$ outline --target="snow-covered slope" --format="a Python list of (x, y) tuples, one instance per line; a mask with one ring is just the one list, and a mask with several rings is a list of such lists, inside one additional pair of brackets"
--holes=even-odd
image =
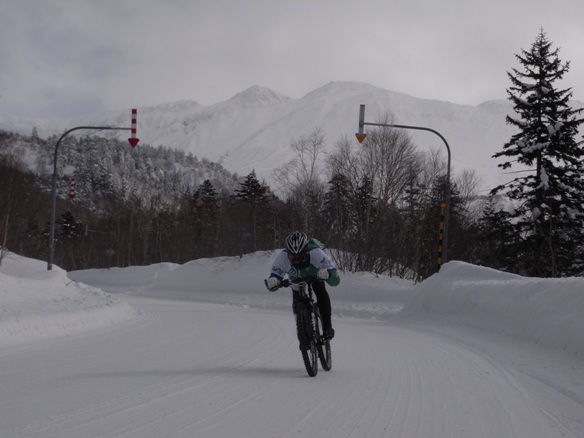
[[(441, 132), (451, 147), (453, 172), (474, 168), (484, 180), (484, 186), (490, 188), (510, 178), (501, 173), (491, 156), (500, 149), (515, 131), (505, 123), (505, 115), (513, 113), (509, 101), (502, 100), (485, 102), (477, 106), (467, 106), (432, 100), (420, 99), (359, 82), (332, 82), (298, 99), (290, 98), (264, 87), (254, 86), (237, 94), (227, 101), (207, 106), (188, 100), (138, 108), (138, 136), (142, 142), (155, 146), (162, 145), (191, 152), (196, 156), (219, 162), (229, 171), (244, 175), (255, 169), (258, 176), (270, 180), (274, 169), (292, 158), (289, 143), (320, 128), (325, 135), (327, 151), (333, 149), (335, 143), (344, 136), (354, 139), (354, 134), (357, 130), (359, 105), (366, 104), (366, 122), (376, 122), (386, 115), (394, 116), (393, 123), (426, 127)], [(0, 115), (0, 128), (29, 135), (35, 126), (41, 137), (60, 133), (74, 126), (129, 126), (131, 113), (129, 109), (72, 120), (26, 120)], [(445, 154), (446, 150), (442, 140), (433, 133), (409, 130), (419, 148), (437, 148)], [(128, 133), (123, 131), (112, 131), (99, 134), (128, 138)], [(573, 103), (581, 108), (584, 104), (577, 102)]]
[(22, 257), (9, 253), (2, 261), (0, 268), (0, 346), (17, 345), (24, 343), (61, 337), (93, 330), (133, 320), (139, 313), (124, 301), (91, 286), (72, 282), (65, 271), (57, 267), (51, 271), (47, 271), (45, 262)]

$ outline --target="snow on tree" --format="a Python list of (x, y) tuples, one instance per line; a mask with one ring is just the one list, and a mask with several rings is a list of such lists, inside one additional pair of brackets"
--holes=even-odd
[(494, 157), (507, 159), (499, 167), (510, 170), (515, 164), (527, 168), (509, 183), (494, 188), (490, 194), (507, 196), (514, 208), (509, 213), (509, 220), (513, 223), (515, 231), (520, 237), (516, 255), (523, 260), (523, 266), (517, 270), (530, 275), (543, 276), (569, 275), (583, 271), (584, 215), (584, 155), (583, 140), (577, 140), (579, 126), (584, 120), (578, 116), (583, 109), (574, 109), (568, 104), (572, 93), (571, 89), (560, 89), (555, 84), (569, 71), (569, 62), (562, 63), (559, 57), (559, 49), (553, 49), (542, 28), (529, 51), (522, 50), (516, 57), (524, 69), (513, 69), (508, 75), (512, 85), (507, 91), (510, 100), (514, 106), (515, 116), (507, 116), (507, 123), (515, 126), (519, 129)]

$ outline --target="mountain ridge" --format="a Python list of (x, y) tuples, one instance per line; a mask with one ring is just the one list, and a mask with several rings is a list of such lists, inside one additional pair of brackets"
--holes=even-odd
[[(258, 177), (270, 181), (274, 171), (292, 158), (291, 142), (318, 129), (325, 135), (325, 151), (330, 152), (338, 140), (345, 136), (352, 138), (358, 127), (359, 104), (366, 104), (366, 122), (376, 122), (388, 115), (396, 124), (426, 127), (436, 130), (447, 140), (452, 154), (452, 172), (474, 169), (487, 189), (512, 179), (501, 173), (492, 157), (515, 132), (515, 128), (506, 124), (505, 117), (513, 112), (511, 102), (499, 99), (489, 100), (474, 106), (420, 98), (359, 82), (335, 81), (315, 89), (300, 98), (292, 98), (271, 89), (257, 85), (251, 86), (225, 101), (206, 106), (192, 100), (183, 100), (138, 108), (138, 136), (141, 142), (155, 146), (161, 145), (192, 153), (196, 156), (218, 162), (228, 170), (243, 175), (255, 170)], [(130, 126), (130, 108), (74, 119), (60, 120), (26, 119), (0, 115), (0, 129), (28, 135), (35, 129), (41, 138), (59, 134), (75, 126)], [(445, 152), (442, 140), (432, 133), (407, 130), (419, 148), (435, 148)], [(124, 131), (108, 131), (99, 135), (127, 138), (128, 133)], [(584, 107), (584, 103), (573, 101), (574, 107)], [(80, 131), (82, 136), (89, 133)]]

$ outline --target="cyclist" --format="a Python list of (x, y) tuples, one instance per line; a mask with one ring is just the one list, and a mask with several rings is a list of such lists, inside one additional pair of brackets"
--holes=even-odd
[[(270, 276), (265, 283), (270, 292), (275, 292), (279, 287), (279, 283), (287, 274), (290, 279), (312, 276), (316, 276), (319, 280), (323, 280), (331, 286), (337, 286), (340, 282), (335, 264), (323, 250), (323, 245), (316, 239), (309, 239), (305, 233), (299, 231), (295, 231), (285, 238), (285, 248), (274, 261), (271, 270)], [(331, 314), (331, 301), (323, 281), (317, 281), (311, 285), (316, 296), (319, 309), (323, 322), (323, 334), (326, 339), (332, 339), (335, 333), (332, 327)]]

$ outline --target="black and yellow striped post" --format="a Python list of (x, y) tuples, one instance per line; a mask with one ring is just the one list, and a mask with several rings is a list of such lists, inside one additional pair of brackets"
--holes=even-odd
[(445, 219), (446, 203), (440, 203), (440, 212), (439, 233), (438, 256), (438, 271), (443, 263), (443, 245), (444, 241)]

